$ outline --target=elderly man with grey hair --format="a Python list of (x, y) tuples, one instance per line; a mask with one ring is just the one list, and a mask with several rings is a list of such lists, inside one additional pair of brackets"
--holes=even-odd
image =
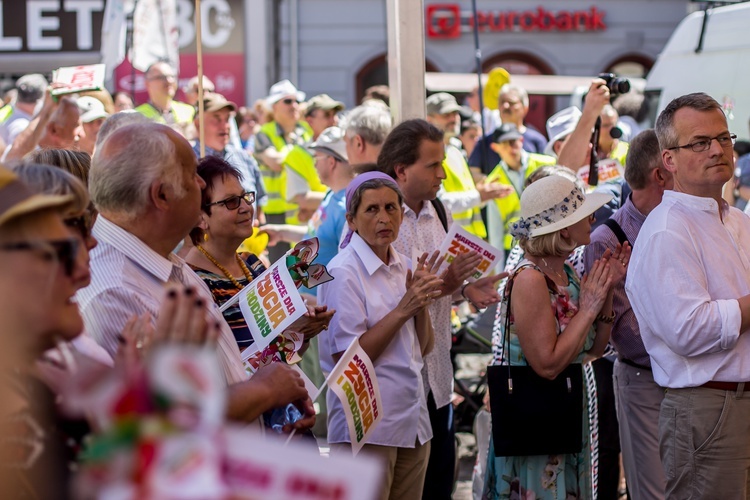
[(28, 126), (35, 114), (37, 105), (42, 101), (48, 83), (42, 74), (27, 74), (18, 79), (15, 87), (17, 91), (16, 101), (13, 105), (13, 111), (8, 117), (6, 121), (0, 125), (0, 138), (8, 145), (12, 144), (16, 136)]
[[(91, 253), (92, 284), (79, 291), (76, 298), (88, 332), (113, 356), (119, 347), (118, 336), (131, 317), (147, 315), (156, 319), (164, 296), (167, 282), (180, 282), (186, 285), (186, 295), (194, 299), (197, 305), (213, 304), (211, 293), (200, 278), (172, 251), (198, 222), (201, 210), (201, 191), (206, 185), (196, 172), (197, 160), (188, 142), (168, 126), (150, 123), (125, 126), (115, 131), (97, 150), (93, 159), (89, 179), (90, 197), (100, 213), (92, 232), (99, 244)], [(229, 418), (247, 421), (254, 420), (267, 410), (297, 401), (307, 416), (294, 425), (299, 428), (309, 427), (314, 421), (314, 411), (300, 376), (286, 365), (276, 363), (261, 369), (248, 381), (233, 334), (216, 307), (209, 310), (220, 329), (217, 352), (229, 390), (227, 412)]]
[(345, 133), (346, 150), (350, 165), (357, 171), (356, 166), (367, 163), (372, 164), (376, 163), (379, 152), (392, 126), (392, 119), (386, 105), (370, 104), (363, 104), (352, 109), (346, 116), (342, 127)]

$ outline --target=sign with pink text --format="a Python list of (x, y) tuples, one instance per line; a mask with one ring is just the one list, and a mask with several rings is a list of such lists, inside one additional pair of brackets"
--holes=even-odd
[(382, 419), (382, 401), (374, 368), (368, 356), (358, 343), (356, 339), (343, 354), (327, 378), (328, 387), (337, 395), (342, 404), (349, 429), (353, 455), (357, 454)]
[(444, 258), (437, 274), (440, 275), (445, 272), (456, 257), (464, 253), (473, 252), (481, 255), (482, 260), (467, 281), (474, 281), (487, 275), (495, 266), (504, 252), (494, 247), (480, 238), (471, 234), (461, 227), (458, 223), (454, 222), (449, 229), (446, 236), (441, 245), (440, 250), (440, 258)]
[(254, 349), (261, 352), (280, 334), (296, 320), (307, 312), (304, 300), (298, 291), (294, 281), (286, 267), (284, 259), (280, 259), (262, 274), (239, 292), (239, 302), (241, 310), (255, 342)]

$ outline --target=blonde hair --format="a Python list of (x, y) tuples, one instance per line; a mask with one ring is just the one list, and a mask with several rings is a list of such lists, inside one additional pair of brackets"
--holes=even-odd
[(518, 242), (519, 246), (523, 249), (526, 255), (538, 257), (552, 256), (561, 257), (566, 257), (579, 245), (576, 242), (565, 238), (561, 235), (561, 229), (552, 233), (530, 238), (521, 237)]

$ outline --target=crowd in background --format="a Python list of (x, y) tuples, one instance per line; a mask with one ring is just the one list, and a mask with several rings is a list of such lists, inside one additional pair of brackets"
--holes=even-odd
[[(86, 436), (97, 429), (84, 416), (73, 421), (57, 409), (70, 367), (55, 357), (61, 343), (105, 366), (143, 362), (149, 350), (161, 343), (209, 345), (215, 348), (227, 387), (226, 419), (272, 430), (280, 411), (297, 415), (279, 428), (312, 445), (324, 439), (333, 454), (351, 454), (351, 440), (341, 404), (333, 393), (313, 403), (300, 375), (283, 362), (269, 364), (248, 378), (242, 357), (255, 343), (239, 305), (218, 310), (300, 241), (317, 236), (319, 257), (334, 279), (318, 288), (302, 288), (308, 312), (287, 330), (303, 336), (300, 367), (319, 386), (355, 338), (374, 364), (383, 400), (384, 419), (363, 448), (386, 463), (381, 498), (450, 498), (455, 484), (454, 369), (451, 354), (455, 314), (472, 313), (470, 326), (492, 342), (493, 364), (529, 366), (542, 378), (555, 379), (572, 365), (584, 373), (583, 437), (575, 453), (495, 456), (495, 439), (479, 439), (478, 494), (485, 498), (620, 499), (623, 474), (630, 498), (710, 498), (708, 486), (723, 482), (727, 492), (738, 492), (737, 476), (750, 457), (746, 449), (721, 450), (733, 461), (726, 472), (692, 440), (699, 437), (669, 425), (699, 411), (690, 397), (719, 397), (710, 392), (684, 393), (684, 387), (726, 392), (738, 411), (708, 400), (704, 407), (731, 414), (731, 432), (743, 433), (744, 381), (750, 381), (735, 350), (745, 348), (749, 261), (743, 243), (747, 222), (739, 210), (750, 209), (750, 145), (731, 136), (709, 96), (679, 101), (652, 131), (646, 124), (647, 102), (637, 93), (614, 95), (604, 79), (593, 79), (581, 109), (569, 106), (550, 117), (543, 132), (525, 123), (530, 101), (524, 88), (509, 82), (498, 91), (496, 111), (478, 109), (477, 88), (462, 98), (443, 92), (425, 97), (426, 119), (392, 123), (386, 86), (369, 88), (363, 102), (351, 110), (328, 94), (308, 96), (286, 79), (271, 86), (267, 97), (252, 104), (230, 102), (203, 78), (203, 117), (198, 114), (198, 78), (187, 81), (184, 103), (176, 100), (177, 76), (170, 64), (158, 61), (145, 74), (148, 102), (135, 103), (128, 93), (100, 90), (53, 98), (46, 78), (36, 73), (19, 78), (0, 112), (0, 254), (7, 377), (3, 421), (31, 421), (20, 433), (39, 451), (15, 458), (12, 485), (28, 498), (64, 497)], [(436, 253), (453, 222), (503, 252), (503, 263), (487, 278), (468, 280), (481, 259), (471, 252), (459, 256), (439, 275)], [(730, 263), (695, 272), (715, 257), (704, 250), (710, 233)], [(712, 450), (713, 413), (700, 413), (702, 446)], [(589, 179), (591, 157), (598, 161), (600, 182)], [(680, 254), (682, 268), (669, 260), (683, 246), (691, 251)], [(550, 426), (532, 432), (559, 433), (550, 414)], [(690, 441), (665, 446), (666, 435)], [(641, 226), (650, 236), (639, 252)], [(662, 290), (673, 279), (683, 290)], [(686, 465), (688, 451), (701, 458)], [(745, 274), (727, 277), (735, 267)]]

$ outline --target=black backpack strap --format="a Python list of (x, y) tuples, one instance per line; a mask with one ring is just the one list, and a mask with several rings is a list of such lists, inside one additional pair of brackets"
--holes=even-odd
[(447, 212), (442, 202), (438, 198), (434, 198), (431, 202), (444, 229), (447, 233), (448, 227)]
[(626, 242), (630, 243), (627, 237), (621, 227), (613, 218), (609, 218), (602, 223), (607, 226), (614, 234), (618, 240), (621, 245)]

